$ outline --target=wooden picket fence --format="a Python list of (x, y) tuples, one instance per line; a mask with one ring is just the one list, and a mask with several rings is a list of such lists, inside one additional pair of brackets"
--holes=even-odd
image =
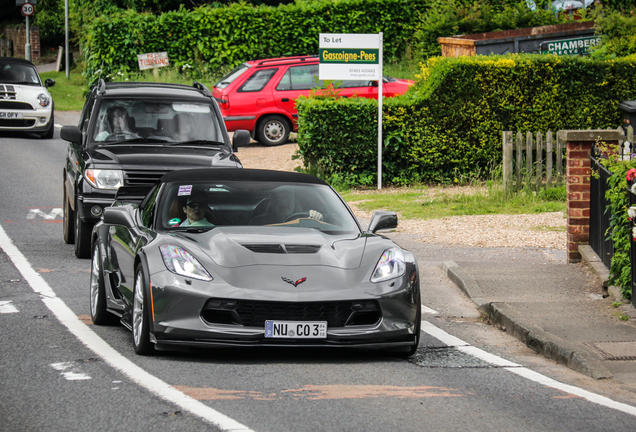
[[(559, 130), (555, 138), (550, 130), (544, 135), (541, 131), (534, 134), (528, 131), (525, 135), (518, 131), (515, 135), (509, 131), (503, 131), (503, 175), (504, 189), (507, 193), (525, 189), (536, 190), (562, 185), (564, 181), (565, 142)], [(629, 126), (626, 133), (621, 127), (617, 130), (626, 137), (620, 143), (620, 149), (623, 159), (636, 159), (636, 150), (633, 139), (633, 127)]]
[(555, 141), (551, 130), (544, 135), (541, 131), (534, 134), (528, 131), (525, 135), (518, 131), (516, 135), (509, 131), (503, 131), (503, 173), (504, 191), (509, 192), (525, 189), (536, 190), (561, 185), (564, 180), (563, 170), (564, 166), (565, 146), (564, 140), (559, 138), (559, 132)]

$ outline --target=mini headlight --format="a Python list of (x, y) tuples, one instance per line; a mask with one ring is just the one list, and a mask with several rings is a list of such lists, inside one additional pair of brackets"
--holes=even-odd
[(160, 248), (164, 262), (168, 270), (176, 274), (187, 277), (200, 280), (207, 281), (213, 280), (212, 276), (204, 268), (191, 254), (181, 247), (172, 245), (162, 245)]
[(94, 187), (98, 189), (104, 189), (115, 190), (124, 185), (123, 178), (123, 172), (120, 170), (109, 170), (91, 169), (87, 169), (84, 174), (87, 181)]
[(45, 107), (49, 105), (50, 101), (50, 100), (49, 96), (43, 93), (40, 93), (37, 97), (40, 106)]
[(396, 278), (404, 274), (406, 266), (405, 265), (404, 255), (401, 249), (397, 248), (389, 248), (384, 251), (375, 268), (370, 279), (371, 282), (376, 283)]

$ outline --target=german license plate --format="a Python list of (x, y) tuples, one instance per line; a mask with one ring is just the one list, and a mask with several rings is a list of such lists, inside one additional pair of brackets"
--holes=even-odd
[(22, 119), (23, 117), (23, 113), (21, 112), (0, 112), (0, 118), (3, 119)]
[(265, 338), (283, 338), (306, 339), (319, 339), (327, 337), (327, 322), (306, 322), (284, 321), (271, 321), (269, 320), (265, 322)]

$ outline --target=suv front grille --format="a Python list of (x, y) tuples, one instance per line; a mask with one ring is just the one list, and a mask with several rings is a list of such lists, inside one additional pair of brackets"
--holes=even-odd
[(201, 312), (202, 319), (209, 324), (233, 324), (251, 327), (265, 327), (265, 320), (312, 321), (327, 321), (328, 328), (358, 325), (372, 325), (380, 320), (381, 315), (379, 306), (376, 301), (342, 301), (320, 302), (280, 302), (220, 299), (210, 299)]
[(159, 181), (162, 176), (169, 171), (152, 171), (130, 170), (126, 170), (124, 173), (126, 186), (135, 186), (152, 185)]

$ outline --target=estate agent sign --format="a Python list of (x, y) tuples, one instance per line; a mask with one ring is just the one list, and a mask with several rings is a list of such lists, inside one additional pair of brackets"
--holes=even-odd
[(601, 37), (597, 36), (591, 36), (589, 37), (584, 37), (573, 39), (558, 40), (541, 43), (540, 50), (542, 54), (571, 55), (588, 55), (589, 47), (601, 44)]
[(382, 188), (382, 97), (383, 93), (382, 84), (382, 75), (383, 65), (382, 61), (383, 33), (373, 34), (320, 34), (319, 35), (319, 80), (361, 80), (378, 81), (378, 189)]

